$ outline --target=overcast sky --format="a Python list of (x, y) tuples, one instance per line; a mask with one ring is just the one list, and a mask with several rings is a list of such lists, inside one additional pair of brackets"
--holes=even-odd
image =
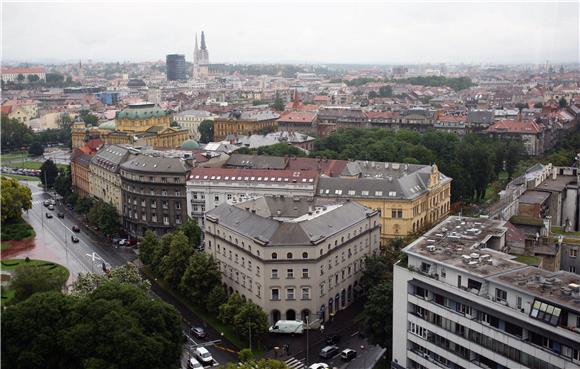
[(579, 1), (564, 3), (441, 3), (435, 2), (409, 3), (347, 2), (241, 2), (177, 3), (157, 2), (137, 3), (101, 2), (69, 3), (2, 3), (2, 61), (90, 60), (99, 61), (162, 61), (168, 53), (185, 53), (187, 61), (192, 59), (195, 33), (205, 31), (211, 62), (249, 62), (260, 63), (283, 62), (310, 63), (376, 63), (387, 64), (436, 62), (507, 63), (579, 62)]

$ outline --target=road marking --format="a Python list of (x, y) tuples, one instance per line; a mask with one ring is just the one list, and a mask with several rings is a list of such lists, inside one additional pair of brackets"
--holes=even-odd
[(353, 337), (359, 334), (359, 331), (354, 332), (352, 335), (351, 333), (351, 337)]
[(293, 357), (292, 357), (288, 359), (284, 361), (284, 362), (289, 369), (301, 369), (305, 368), (304, 359), (300, 360), (297, 359)]

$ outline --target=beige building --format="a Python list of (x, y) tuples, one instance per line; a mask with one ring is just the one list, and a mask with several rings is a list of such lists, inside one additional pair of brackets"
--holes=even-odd
[(125, 147), (117, 145), (105, 145), (100, 149), (92, 159), (89, 167), (90, 191), (91, 195), (115, 206), (120, 216), (123, 210), (121, 184), (121, 178), (119, 173), (120, 165), (130, 157), (129, 149)]
[(305, 319), (308, 315), (312, 323), (319, 318), (324, 321), (349, 305), (358, 297), (365, 257), (378, 251), (380, 238), (380, 213), (354, 202), (317, 204), (313, 199), (304, 199), (273, 196), (256, 198), (243, 202), (225, 203), (207, 212), (205, 218), (205, 251), (215, 258), (222, 273), (222, 283), (229, 293), (237, 292), (245, 299), (253, 301), (267, 313), (271, 323), (281, 319)]
[(189, 131), (190, 138), (198, 141), (201, 137), (199, 130), (199, 125), (205, 120), (209, 120), (213, 121), (215, 117), (211, 113), (207, 111), (199, 110), (187, 110), (174, 115), (174, 121), (179, 124), (180, 127)]

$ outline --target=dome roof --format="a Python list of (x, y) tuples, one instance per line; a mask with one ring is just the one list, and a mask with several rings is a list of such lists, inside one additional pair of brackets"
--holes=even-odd
[(200, 147), (199, 143), (196, 141), (192, 139), (188, 139), (183, 142), (181, 146), (182, 149), (190, 150), (199, 149)]
[(100, 124), (98, 127), (99, 129), (108, 130), (115, 130), (116, 128), (116, 122), (115, 120), (111, 120)]

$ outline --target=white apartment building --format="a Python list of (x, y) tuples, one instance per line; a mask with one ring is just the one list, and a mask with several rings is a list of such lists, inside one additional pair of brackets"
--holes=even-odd
[(447, 219), (405, 248), (406, 259), (399, 261), (394, 268), (393, 345), (392, 368), (423, 369), (427, 368), (558, 369), (580, 368), (580, 276), (567, 272), (551, 272), (517, 262), (511, 255), (504, 253), (506, 236), (505, 221), (454, 217)]
[(305, 320), (308, 315), (311, 322), (324, 321), (352, 303), (358, 295), (365, 257), (379, 250), (380, 238), (380, 212), (354, 202), (319, 204), (312, 198), (295, 198), (266, 196), (232, 204), (224, 204), (206, 212), (204, 250), (215, 258), (221, 271), (223, 284), (229, 293), (236, 292), (260, 306), (268, 314), (271, 324), (281, 319), (293, 320), (298, 319)]
[(317, 171), (311, 170), (300, 171), (286, 170), (269, 170), (225, 168), (192, 168), (187, 183), (187, 212), (190, 217), (197, 220), (199, 225), (203, 225), (203, 213), (228, 201), (248, 199), (254, 197), (268, 195), (276, 195), (290, 197), (314, 197), (319, 176)]
[(214, 120), (215, 116), (211, 113), (207, 111), (199, 110), (186, 110), (188, 111), (179, 112), (173, 116), (173, 120), (179, 124), (181, 128), (189, 130), (190, 138), (197, 140), (201, 139), (201, 135), (199, 131), (199, 126), (203, 120)]

